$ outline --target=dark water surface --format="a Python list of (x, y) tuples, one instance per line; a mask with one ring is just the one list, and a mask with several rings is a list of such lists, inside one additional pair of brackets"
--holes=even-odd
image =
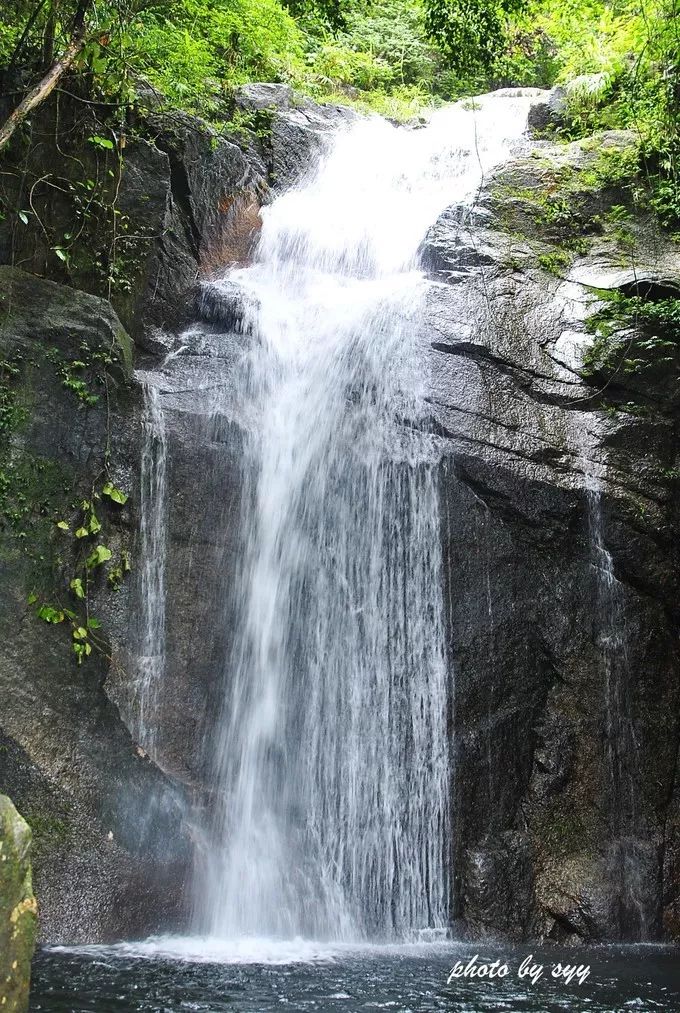
[[(545, 947), (524, 948), (446, 943), (427, 946), (344, 948), (301, 943), (218, 946), (193, 940), (157, 940), (146, 944), (42, 950), (35, 958), (31, 1010), (53, 1013), (179, 1013), (186, 1010), (219, 1013), (268, 1013), (275, 1010), (353, 1013), (384, 1009), (390, 1013), (488, 1013), (644, 1013), (654, 1011), (680, 1013), (680, 950), (656, 946), (587, 948), (564, 950)], [(480, 961), (502, 959), (510, 971), (502, 980), (459, 979), (447, 985), (447, 978), (456, 961), (467, 961), (476, 953)], [(590, 974), (581, 985), (575, 977), (569, 984), (550, 977), (555, 964), (590, 965)], [(536, 984), (518, 977), (518, 968), (531, 952), (534, 964), (544, 964), (543, 974)]]

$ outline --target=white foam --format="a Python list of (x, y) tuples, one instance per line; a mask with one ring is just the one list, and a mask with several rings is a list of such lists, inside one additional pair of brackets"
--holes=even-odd
[(77, 954), (112, 960), (124, 959), (161, 960), (243, 965), (284, 965), (326, 963), (349, 958), (402, 956), (423, 957), (454, 951), (457, 944), (450, 942), (384, 944), (362, 943), (339, 943), (295, 938), (287, 940), (267, 937), (249, 936), (233, 939), (225, 939), (203, 936), (157, 936), (141, 941), (126, 941), (113, 944), (57, 945), (48, 948), (49, 952)]

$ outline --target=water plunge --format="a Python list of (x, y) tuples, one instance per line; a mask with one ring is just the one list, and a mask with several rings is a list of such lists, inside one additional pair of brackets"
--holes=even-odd
[(143, 374), (139, 374), (144, 396), (144, 412), (142, 420), (143, 441), (141, 463), (140, 588), (139, 592), (140, 610), (136, 659), (136, 676), (133, 687), (133, 698), (128, 718), (133, 737), (153, 759), (157, 759), (157, 719), (158, 699), (165, 663), (165, 577), (167, 544), (167, 445), (164, 416), (159, 388)]
[(632, 715), (632, 674), (628, 658), (623, 589), (615, 575), (613, 558), (606, 544), (602, 497), (602, 475), (593, 462), (585, 461), (585, 471), (591, 556), (596, 580), (596, 641), (604, 678), (604, 726), (608, 787), (613, 801), (607, 862), (609, 878), (614, 882), (619, 929), (624, 938), (649, 939), (652, 920), (644, 876), (650, 857), (640, 837), (641, 820), (636, 791), (638, 780), (637, 745)]
[(258, 935), (344, 940), (406, 938), (424, 929), (444, 931), (450, 920), (452, 833), (450, 739), (451, 676), (445, 658), (437, 452), (425, 418), (423, 366), (418, 341), (418, 316), (427, 283), (418, 269), (418, 245), (441, 210), (454, 203), (470, 202), (485, 172), (502, 161), (524, 129), (530, 99), (488, 96), (469, 109), (458, 106), (436, 113), (426, 128), (410, 132), (376, 120), (358, 122), (335, 137), (329, 151), (305, 182), (264, 209), (262, 233), (254, 266), (232, 270), (214, 284), (228, 302), (238, 292), (242, 329), (253, 335), (234, 389), (247, 430), (242, 465), (241, 563), (236, 587), (239, 610), (235, 648), (225, 663), (223, 710), (213, 748), (216, 801), (207, 854), (197, 877), (195, 928), (222, 938)]

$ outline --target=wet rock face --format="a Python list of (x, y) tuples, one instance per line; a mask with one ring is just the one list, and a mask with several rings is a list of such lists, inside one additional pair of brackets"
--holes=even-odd
[[(455, 760), (455, 923), (474, 936), (547, 937), (562, 941), (656, 938), (678, 932), (678, 807), (675, 782), (680, 700), (675, 672), (677, 579), (673, 538), (677, 526), (671, 482), (677, 446), (672, 394), (648, 383), (583, 378), (583, 358), (593, 339), (584, 322), (597, 308), (591, 287), (628, 292), (633, 280), (625, 263), (634, 242), (636, 271), (650, 292), (674, 289), (678, 255), (650, 221), (631, 213), (626, 242), (606, 217), (611, 206), (632, 206), (629, 187), (636, 172), (626, 161), (630, 137), (612, 132), (593, 145), (542, 146), (503, 169), (471, 209), (449, 208), (423, 243), (423, 263), (434, 281), (420, 334), (430, 373), (431, 430), (440, 444), (448, 645), (452, 683), (451, 735)], [(237, 564), (241, 443), (248, 424), (229, 392), (248, 336), (249, 311), (234, 292), (206, 288), (193, 308), (195, 318), (221, 336), (210, 354), (196, 333), (184, 334), (174, 361), (160, 371), (171, 463), (169, 634), (172, 644), (163, 716), (163, 753), (167, 767), (199, 787), (209, 777), (201, 745), (217, 710), (215, 673), (226, 657), (239, 603), (231, 596)], [(290, 96), (286, 91), (250, 89), (239, 100), (242, 110), (268, 113), (271, 128), (289, 129)], [(285, 141), (291, 159), (304, 149), (305, 140), (291, 136)], [(216, 621), (206, 602), (227, 601), (227, 612)]]
[[(595, 309), (588, 286), (627, 293), (643, 278), (650, 293), (676, 291), (677, 253), (643, 216), (631, 213), (625, 244), (606, 216), (612, 206), (632, 207), (627, 175), (606, 176), (604, 162), (626, 164), (627, 137), (610, 133), (593, 146), (542, 147), (502, 170), (471, 211), (449, 208), (423, 243), (423, 263), (434, 281), (420, 334), (430, 374), (431, 429), (441, 448), (442, 537), (452, 695), (451, 738), (455, 761), (455, 919), (470, 934), (565, 940), (680, 936), (680, 798), (677, 777), (680, 713), (677, 667), (677, 517), (671, 477), (677, 471), (675, 390), (619, 374), (582, 377), (583, 356), (594, 340), (583, 321)], [(138, 644), (139, 480), (144, 402), (140, 385), (128, 383), (126, 331), (107, 302), (3, 267), (0, 279), (0, 357), (11, 364), (16, 416), (3, 449), (29, 488), (30, 511), (13, 501), (17, 523), (1, 529), (0, 621), (13, 634), (0, 644), (0, 777), (33, 827), (43, 937), (50, 941), (92, 941), (187, 926), (183, 895), (190, 855), (187, 795), (205, 804), (209, 774), (202, 746), (218, 714), (219, 681), (239, 609), (235, 599), (242, 444), (249, 423), (230, 394), (247, 343), (250, 309), (224, 289), (197, 289), (197, 280), (226, 264), (246, 262), (257, 234), (257, 209), (268, 191), (298, 181), (334, 124), (354, 114), (298, 100), (283, 86), (246, 86), (235, 97), (248, 131), (261, 130), (259, 142), (216, 138), (196, 120), (158, 115), (148, 138), (127, 145), (120, 206), (149, 241), (137, 250), (130, 290), (113, 298), (136, 343), (136, 364), (158, 383), (167, 427), (169, 501), (167, 596), (168, 663), (158, 712), (160, 770), (141, 752), (126, 726)], [(26, 603), (31, 592), (68, 595), (68, 553), (53, 520), (74, 515), (99, 474), (109, 441), (113, 479), (131, 495), (126, 507), (98, 506), (110, 547), (132, 552), (133, 573), (112, 596), (101, 579), (92, 587), (93, 606), (106, 634), (106, 651), (77, 666), (67, 628), (42, 626)], [(105, 399), (85, 405), (64, 381), (81, 378), (68, 368), (94, 336), (96, 348), (120, 346)], [(28, 230), (27, 266), (44, 272), (44, 252)], [(0, 259), (14, 257), (6, 227), (0, 225)], [(210, 351), (189, 322), (214, 331)], [(75, 285), (95, 288), (74, 266)]]
[[(205, 326), (212, 328), (209, 342), (201, 332), (185, 333), (179, 339), (174, 358), (166, 364), (149, 361), (147, 370), (139, 374), (157, 389), (162, 413), (167, 459), (166, 483), (167, 525), (165, 529), (167, 560), (165, 571), (165, 660), (161, 691), (153, 717), (159, 760), (164, 770), (191, 786), (200, 798), (211, 778), (204, 747), (209, 745), (220, 713), (222, 676), (236, 622), (237, 574), (241, 503), (241, 465), (244, 421), (238, 414), (235, 398), (230, 396), (246, 336), (232, 328), (241, 311), (225, 302), (223, 295), (215, 303), (206, 301)], [(141, 605), (137, 583), (137, 607), (130, 613), (128, 631), (120, 640), (126, 659), (124, 671), (137, 671), (143, 648), (143, 632), (139, 623)], [(136, 706), (129, 680), (114, 673), (107, 688), (126, 716)], [(196, 319), (202, 317), (197, 304)]]
[(8, 797), (0, 794), (0, 1005), (10, 1013), (27, 1013), (31, 963), (37, 935), (37, 906), (32, 887), (30, 857), (31, 834), (28, 826), (16, 810)]
[(530, 110), (528, 120), (529, 127), (540, 131), (560, 121), (567, 107), (567, 91), (562, 85), (553, 88), (534, 104)]
[(148, 125), (153, 137), (152, 145), (139, 140), (126, 156), (121, 205), (132, 217), (144, 212), (146, 194), (158, 193), (159, 203), (152, 213), (155, 219), (152, 230), (155, 240), (150, 249), (144, 286), (139, 288), (139, 298), (133, 314), (135, 336), (142, 336), (153, 327), (175, 330), (190, 321), (187, 312), (187, 294), (199, 280), (229, 264), (248, 260), (259, 230), (259, 206), (266, 194), (265, 168), (253, 150), (245, 149), (220, 137), (194, 117), (179, 113), (152, 115)]
[(674, 542), (677, 522), (672, 479), (677, 462), (677, 387), (635, 375), (583, 376), (583, 360), (594, 339), (585, 321), (600, 307), (592, 288), (626, 291), (630, 250), (649, 294), (674, 287), (680, 278), (677, 252), (649, 221), (631, 215), (626, 249), (607, 220), (607, 208), (630, 202), (629, 177), (607, 178), (602, 159), (626, 158), (626, 136), (612, 133), (593, 146), (548, 147), (501, 170), (470, 214), (451, 208), (432, 229), (424, 246), (424, 262), (436, 281), (421, 336), (430, 358), (432, 428), (441, 441), (448, 623), (453, 695), (452, 736), (455, 756), (456, 914), (474, 935), (547, 936), (561, 941), (677, 937), (679, 813), (676, 782), (680, 700), (677, 676), (677, 571)]
[[(0, 263), (20, 264), (25, 270), (110, 299), (124, 326), (135, 340), (146, 341), (153, 330), (175, 330), (187, 321), (187, 293), (203, 278), (226, 264), (248, 259), (259, 227), (258, 209), (267, 192), (266, 168), (252, 144), (229, 141), (200, 119), (180, 113), (152, 111), (132, 128), (126, 140), (123, 158), (89, 144), (89, 136), (103, 130), (81, 104), (64, 97), (50, 100), (35, 113), (29, 148), (17, 147), (3, 153), (0, 195), (8, 208), (34, 206), (35, 212), (20, 229), (14, 214), (0, 222)], [(78, 223), (79, 245), (62, 260), (53, 251), (61, 243), (68, 245), (74, 221)], [(28, 198), (25, 180), (37, 181)]]
[[(238, 581), (241, 512), (246, 508), (241, 493), (244, 434), (251, 421), (242, 417), (234, 380), (253, 337), (248, 331), (254, 308), (244, 304), (237, 286), (211, 285), (208, 275), (200, 287), (183, 275), (173, 275), (177, 287), (171, 299), (182, 302), (182, 315), (172, 330), (147, 328), (139, 339), (138, 379), (145, 379), (158, 389), (167, 446), (167, 492), (166, 655), (162, 689), (154, 721), (159, 760), (163, 769), (189, 787), (201, 804), (210, 804), (210, 749), (220, 712), (222, 685), (239, 608)], [(261, 187), (263, 199), (299, 180), (323, 149), (332, 128), (355, 117), (351, 110), (316, 105), (280, 85), (248, 85), (236, 90), (235, 103), (242, 127), (239, 144), (249, 135), (248, 156), (256, 165), (258, 156), (273, 188), (269, 194)], [(202, 217), (192, 210), (198, 247), (217, 249), (221, 268), (248, 260), (245, 253), (236, 256), (228, 245), (210, 247), (217, 228), (208, 211), (217, 191), (204, 189), (200, 202), (192, 184), (192, 207), (202, 207)], [(126, 633), (116, 633), (125, 671), (136, 671), (142, 651), (137, 604), (130, 614)], [(130, 716), (136, 704), (130, 679), (113, 671), (106, 689), (125, 715)], [(233, 164), (222, 178), (238, 197), (240, 185)], [(181, 150), (181, 162), (191, 169), (195, 161), (186, 144)], [(197, 159), (194, 179), (201, 180), (205, 162)], [(156, 296), (153, 305), (163, 307), (165, 299)], [(139, 407), (143, 412), (143, 394), (138, 389)], [(167, 137), (170, 129), (164, 124), (162, 137)]]
[[(132, 490), (137, 462), (135, 401), (129, 382), (129, 340), (108, 302), (7, 267), (0, 267), (0, 350), (4, 425), (0, 445), (2, 492), (0, 623), (9, 632), (0, 645), (0, 784), (11, 793), (34, 833), (34, 881), (41, 905), (43, 938), (52, 941), (84, 941), (152, 931), (177, 916), (188, 856), (183, 793), (139, 752), (104, 688), (118, 631), (127, 629), (129, 582), (114, 591), (105, 572), (131, 548), (131, 506), (108, 505), (100, 490), (109, 449), (109, 474), (119, 487)], [(113, 553), (107, 566), (92, 574), (88, 589), (89, 616), (101, 620), (97, 644), (79, 666), (72, 647), (72, 624), (66, 608), (84, 625), (83, 604), (69, 587), (85, 552), (103, 544)], [(75, 539), (84, 500), (94, 502), (100, 528), (95, 534)], [(44, 606), (53, 610), (51, 623), (35, 613)], [(69, 525), (69, 532), (57, 527), (57, 520)]]
[(300, 181), (323, 152), (329, 132), (354, 121), (359, 115), (350, 108), (328, 104), (320, 105), (303, 96), (297, 95), (287, 85), (263, 84), (244, 85), (236, 91), (235, 105), (245, 122), (258, 129), (262, 138), (262, 155), (268, 167), (270, 181), (274, 190), (278, 192), (287, 189)]
[[(56, 284), (8, 267), (0, 267), (0, 357), (12, 423), (0, 432), (0, 473), (7, 464), (19, 483), (2, 494), (0, 618), (11, 634), (0, 647), (0, 782), (20, 805), (35, 833), (35, 881), (42, 909), (41, 938), (52, 943), (136, 937), (187, 925), (186, 892), (191, 860), (189, 795), (203, 802), (207, 777), (203, 744), (218, 711), (219, 678), (234, 623), (234, 560), (239, 504), (239, 454), (243, 420), (215, 411), (216, 391), (228, 383), (239, 353), (245, 308), (212, 299), (198, 282), (231, 264), (247, 262), (257, 238), (260, 203), (267, 198), (269, 172), (287, 180), (303, 168), (341, 112), (267, 96), (264, 100), (272, 136), (260, 155), (252, 135), (228, 141), (194, 118), (155, 111), (146, 118), (144, 135), (128, 139), (116, 201), (122, 216), (134, 225), (134, 236), (120, 238), (125, 277), (111, 289), (114, 306), (79, 289), (101, 292), (102, 280), (93, 267), (94, 256), (65, 270), (32, 222), (22, 231), (0, 222), (0, 262), (22, 261), (28, 270), (69, 284)], [(152, 372), (177, 351), (176, 370), (166, 384), (169, 478), (168, 664), (159, 711), (161, 773), (131, 736), (125, 720), (134, 701), (139, 643), (139, 540), (143, 399), (141, 386), (131, 381), (131, 361)], [(132, 570), (113, 594), (102, 571), (90, 584), (91, 614), (101, 620), (101, 648), (79, 666), (72, 650), (70, 620), (47, 625), (34, 615), (39, 606), (78, 608), (68, 584), (73, 577), (73, 533), (81, 522), (79, 505), (100, 488), (107, 461), (112, 480), (130, 495), (124, 508), (99, 499), (95, 508), (104, 528), (97, 539), (113, 551), (112, 569), (128, 554)], [(74, 214), (68, 183), (69, 156), (83, 110), (61, 108), (66, 158), (54, 145), (54, 110), (47, 104), (35, 119), (29, 166), (40, 177), (43, 164), (67, 179), (63, 189), (35, 190), (34, 199), (49, 233), (67, 231)], [(198, 319), (224, 333), (223, 356), (213, 357), (182, 329)], [(103, 156), (85, 143), (92, 124), (80, 124), (79, 166), (96, 179)], [(25, 206), (10, 157), (1, 185), (9, 206)], [(225, 613), (215, 614), (214, 601), (226, 601)], [(110, 355), (114, 361), (103, 372), (100, 359)], [(66, 518), (68, 534), (55, 526)]]

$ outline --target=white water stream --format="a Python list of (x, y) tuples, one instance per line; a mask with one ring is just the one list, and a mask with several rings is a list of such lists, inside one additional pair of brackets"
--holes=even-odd
[(140, 372), (139, 376), (144, 396), (144, 411), (142, 419), (143, 440), (140, 473), (141, 477), (140, 504), (140, 552), (141, 566), (139, 600), (141, 613), (138, 620), (138, 649), (136, 657), (136, 678), (133, 686), (134, 696), (128, 717), (133, 737), (155, 761), (158, 729), (158, 703), (165, 666), (165, 577), (167, 546), (167, 446), (164, 417), (159, 389)]
[(410, 938), (423, 929), (444, 931), (450, 920), (451, 845), (455, 816), (451, 811), (450, 677), (445, 656), (436, 452), (422, 422), (424, 370), (416, 338), (420, 305), (427, 283), (418, 268), (418, 248), (428, 228), (448, 205), (473, 199), (484, 174), (506, 159), (525, 127), (530, 98), (488, 96), (471, 108), (460, 105), (437, 112), (424, 130), (398, 129), (379, 119), (363, 120), (337, 134), (327, 155), (303, 183), (263, 210), (263, 227), (254, 266), (229, 270), (224, 283), (241, 289), (254, 339), (237, 386), (241, 413), (250, 423), (243, 465), (242, 565), (236, 576), (241, 612), (236, 649), (226, 665), (221, 730), (213, 746), (218, 803), (209, 852), (197, 884), (195, 929), (226, 940), (245, 936), (342, 940)]
[(598, 655), (601, 660), (604, 684), (605, 741), (612, 817), (611, 836), (608, 858), (609, 875), (618, 882), (617, 893), (621, 900), (628, 931), (634, 926), (640, 940), (649, 939), (650, 929), (648, 912), (644, 902), (645, 887), (639, 850), (640, 843), (636, 836), (640, 823), (640, 814), (636, 799), (638, 745), (632, 715), (632, 674), (629, 661), (623, 589), (615, 574), (613, 558), (606, 544), (602, 497), (603, 469), (584, 457), (591, 556), (595, 573), (597, 594), (596, 626)]

